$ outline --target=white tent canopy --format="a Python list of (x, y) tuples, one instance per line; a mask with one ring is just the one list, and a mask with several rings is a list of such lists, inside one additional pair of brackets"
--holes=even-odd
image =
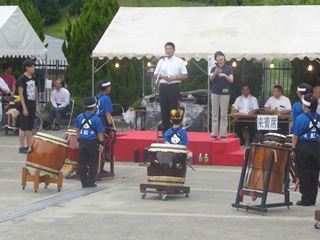
[(101, 59), (105, 58), (112, 59), (116, 57), (120, 59), (126, 57), (130, 59), (134, 57), (140, 59), (144, 57), (148, 58), (164, 56), (164, 44), (170, 40), (176, 44), (176, 55), (187, 60), (192, 58), (199, 59), (207, 59), (208, 55), (220, 50), (224, 52), (228, 61), (232, 58), (239, 60), (243, 58), (260, 60), (305, 58), (312, 60), (320, 57), (320, 46), (319, 42), (320, 32), (320, 25), (317, 20), (320, 15), (320, 6), (261, 6), (259, 7), (181, 7), (159, 8), (135, 8), (121, 7), (108, 28), (93, 51), (92, 57)]
[(18, 6), (0, 6), (0, 57), (41, 57), (45, 56), (47, 50), (23, 13)]

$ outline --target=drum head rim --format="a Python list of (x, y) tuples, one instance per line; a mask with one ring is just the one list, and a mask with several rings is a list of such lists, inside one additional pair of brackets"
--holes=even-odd
[(58, 144), (63, 146), (66, 147), (68, 146), (68, 141), (62, 138), (57, 137), (47, 134), (38, 132), (37, 134), (33, 136), (33, 138), (38, 139), (45, 141), (49, 141), (49, 142)]

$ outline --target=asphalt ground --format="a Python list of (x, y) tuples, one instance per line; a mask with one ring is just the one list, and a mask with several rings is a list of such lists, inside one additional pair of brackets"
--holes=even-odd
[[(316, 209), (320, 209), (319, 201), (315, 206), (306, 207), (296, 206), (295, 202), (300, 199), (300, 193), (291, 191), (290, 199), (294, 204), (290, 208), (284, 207), (271, 208), (263, 215), (259, 212), (241, 209), (237, 210), (231, 206), (235, 199), (241, 171), (241, 167), (201, 166), (193, 166), (195, 171), (188, 167), (185, 186), (190, 186), (190, 193), (188, 198), (183, 195), (169, 195), (164, 202), (158, 194), (147, 193), (146, 198), (142, 199), (139, 187), (141, 183), (147, 183), (146, 167), (132, 162), (115, 162), (115, 177), (100, 181), (97, 188), (89, 189), (82, 189), (79, 180), (63, 178), (63, 187), (59, 193), (55, 184), (51, 184), (45, 190), (43, 182), (36, 194), (33, 188), (33, 183), (28, 182), (26, 188), (22, 191), (21, 182), (22, 169), (26, 162), (26, 155), (18, 153), (19, 144), (18, 137), (12, 134), (6, 135), (2, 129), (0, 136), (0, 240), (41, 239), (96, 239), (162, 239), (260, 239), (319, 239), (320, 230), (314, 229), (314, 213)], [(283, 202), (283, 194), (268, 193), (267, 203)], [(259, 204), (259, 197), (254, 203), (249, 196), (245, 196), (243, 204)], [(51, 131), (46, 133), (59, 137), (63, 137), (65, 129), (55, 132)]]

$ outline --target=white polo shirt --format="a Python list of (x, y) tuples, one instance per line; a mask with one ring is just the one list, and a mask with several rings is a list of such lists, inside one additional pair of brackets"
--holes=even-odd
[(60, 107), (66, 107), (70, 102), (70, 94), (68, 90), (62, 87), (59, 91), (55, 89), (55, 91), (54, 89), (51, 96), (51, 100), (52, 106), (57, 107), (57, 103), (58, 105), (59, 103)]
[[(165, 57), (167, 58), (162, 59), (159, 61), (155, 70), (154, 74), (159, 74), (160, 70), (160, 65), (161, 67), (161, 74), (165, 76), (173, 76), (174, 78), (183, 74), (187, 74), (187, 70), (183, 60), (175, 56), (170, 57), (172, 58)], [(163, 79), (159, 79), (160, 83), (168, 83), (167, 81)], [(180, 80), (175, 80), (170, 83), (180, 83)]]
[(282, 112), (288, 110), (292, 111), (291, 110), (291, 103), (289, 99), (290, 98), (284, 97), (286, 96), (281, 95), (279, 99), (278, 99), (273, 96), (271, 96), (265, 104), (264, 107), (267, 107), (271, 109), (272, 110), (274, 110), (277, 105), (277, 107), (279, 112)]
[(235, 109), (238, 110), (239, 113), (247, 114), (253, 110), (259, 109), (257, 98), (250, 94), (246, 97), (243, 95), (239, 96), (235, 101), (234, 104)]

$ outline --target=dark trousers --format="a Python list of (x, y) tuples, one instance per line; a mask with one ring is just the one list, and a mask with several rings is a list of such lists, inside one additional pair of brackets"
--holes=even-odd
[(61, 116), (61, 114), (65, 114), (69, 112), (69, 104), (68, 106), (59, 108), (51, 107), (49, 111), (49, 114), (48, 121), (50, 124), (51, 125), (53, 124), (53, 120), (55, 119), (55, 123), (60, 126)]
[(244, 143), (245, 143), (245, 141), (242, 130), (244, 127), (248, 127), (249, 135), (249, 143), (253, 142), (254, 136), (255, 136), (256, 124), (253, 122), (236, 122), (235, 125), (235, 132), (240, 139), (241, 142)]
[(90, 186), (94, 184), (95, 182), (95, 178), (97, 171), (99, 156), (98, 146), (99, 142), (98, 139), (94, 140), (86, 140), (80, 139), (79, 142), (79, 150), (78, 154), (79, 158), (79, 170), (80, 178), (82, 185), (82, 187)]
[(180, 98), (180, 92), (179, 83), (167, 84), (161, 83), (159, 89), (159, 98), (161, 110), (162, 126), (162, 132), (163, 134), (169, 129), (171, 125), (170, 120), (170, 111), (173, 109), (177, 109), (178, 107), (178, 102)]
[(302, 195), (301, 200), (308, 203), (315, 203), (316, 201), (318, 190), (318, 185), (320, 166), (320, 146), (318, 142), (302, 141), (298, 141), (295, 152), (296, 154), (296, 165), (300, 182), (299, 190)]
[(278, 132), (283, 135), (288, 135), (289, 133), (289, 124), (287, 123), (278, 123)]
[(36, 112), (36, 108), (27, 108), (28, 112), (28, 116), (25, 116), (22, 111), (19, 112), (20, 118), (20, 129), (23, 131), (32, 131), (32, 130), (34, 126)]

